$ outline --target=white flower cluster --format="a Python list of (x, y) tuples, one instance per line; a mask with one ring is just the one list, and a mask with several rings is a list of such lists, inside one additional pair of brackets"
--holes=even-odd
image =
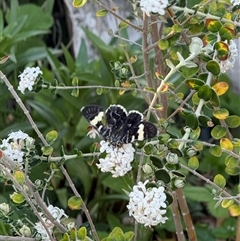
[(10, 133), (7, 139), (3, 139), (0, 148), (3, 152), (6, 155), (10, 158), (20, 163), (24, 162), (23, 161), (24, 152), (22, 150), (23, 148), (27, 150), (33, 149), (35, 140), (27, 135), (28, 134), (24, 133), (20, 130), (19, 131)]
[(19, 90), (24, 94), (25, 89), (29, 89), (27, 90), (32, 91), (33, 87), (33, 86), (35, 83), (35, 81), (39, 74), (42, 74), (42, 72), (39, 67), (31, 67), (33, 68), (27, 67), (18, 77), (20, 78), (19, 87), (18, 85), (18, 90)]
[(134, 217), (138, 223), (144, 224), (144, 226), (154, 226), (159, 224), (160, 223), (165, 223), (168, 218), (162, 216), (167, 213), (166, 212), (166, 196), (164, 192), (165, 191), (164, 187), (160, 187), (156, 188), (156, 187), (146, 189), (146, 185), (148, 181), (144, 183), (140, 182), (136, 185), (133, 187), (133, 191), (129, 194), (130, 199), (128, 204), (127, 207), (129, 210), (129, 215)]
[(240, 0), (230, 0), (233, 5), (233, 6), (240, 5)]
[[(49, 211), (56, 221), (60, 223), (60, 220), (62, 216), (69, 217), (65, 214), (64, 210), (57, 207), (55, 207), (51, 205), (49, 205), (47, 209)], [(40, 221), (36, 223), (35, 224), (35, 228), (37, 231), (37, 233), (41, 235), (42, 241), (48, 241), (52, 240), (50, 239), (46, 230)], [(43, 221), (48, 229), (49, 233), (52, 234), (54, 225), (51, 221), (44, 217), (43, 218), (43, 213), (39, 213), (39, 214), (42, 218)]]
[(164, 15), (165, 13), (165, 8), (166, 8), (168, 4), (168, 0), (140, 0), (140, 7), (142, 11), (146, 13), (146, 15), (150, 16), (151, 13), (157, 13), (161, 15)]
[(113, 177), (123, 176), (129, 171), (132, 169), (131, 162), (133, 162), (135, 149), (133, 148), (131, 143), (125, 144), (119, 147), (120, 146), (114, 146), (109, 142), (102, 140), (100, 143), (101, 147), (100, 148), (100, 152), (102, 153), (106, 152), (106, 157), (104, 158), (100, 158), (99, 160), (99, 164), (97, 164), (97, 167), (103, 172), (111, 172), (113, 175)]
[(236, 46), (236, 45), (233, 40), (230, 40), (229, 51), (230, 52), (229, 55), (228, 59), (221, 61), (220, 64), (221, 72), (224, 73), (228, 70), (233, 68), (235, 64), (236, 58), (238, 55), (238, 50)]

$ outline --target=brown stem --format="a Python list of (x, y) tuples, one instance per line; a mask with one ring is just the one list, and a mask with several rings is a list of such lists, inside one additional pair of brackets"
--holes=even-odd
[(185, 241), (184, 232), (183, 234), (183, 229), (181, 221), (181, 218), (178, 206), (177, 200), (177, 196), (175, 192), (173, 194), (172, 212), (174, 222), (176, 230), (177, 240), (180, 241)]
[(181, 211), (186, 227), (186, 228), (188, 235), (189, 240), (193, 241), (197, 241), (197, 238), (194, 225), (193, 224), (192, 220), (188, 207), (185, 197), (185, 196), (182, 189), (180, 187), (176, 192), (179, 205)]

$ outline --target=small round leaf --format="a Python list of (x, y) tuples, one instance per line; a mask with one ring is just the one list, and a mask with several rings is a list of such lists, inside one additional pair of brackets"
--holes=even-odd
[(222, 108), (222, 109), (215, 110), (213, 113), (213, 116), (217, 118), (218, 119), (222, 120), (226, 119), (229, 115), (229, 111), (226, 109)]
[(199, 161), (197, 157), (195, 156), (191, 157), (188, 161), (188, 167), (192, 169), (192, 170), (196, 170), (199, 166)]
[(68, 207), (72, 210), (80, 210), (82, 205), (82, 200), (81, 198), (76, 196), (72, 196), (72, 197), (68, 199)]
[(155, 173), (155, 175), (158, 180), (161, 180), (165, 183), (169, 183), (171, 179), (170, 176), (166, 170), (162, 169), (161, 170), (157, 170)]
[(12, 201), (17, 204), (20, 204), (24, 202), (25, 201), (25, 197), (20, 193), (16, 192), (14, 192), (11, 196)]
[(96, 12), (96, 14), (97, 17), (103, 17), (107, 15), (108, 14), (108, 10), (104, 9), (102, 9)]
[(25, 176), (23, 172), (19, 170), (17, 171), (15, 171), (13, 175), (17, 182), (21, 185), (25, 182)]
[(228, 127), (233, 128), (238, 128), (236, 127), (240, 126), (240, 117), (236, 115), (232, 115), (228, 117), (225, 119), (225, 121)]
[(223, 148), (227, 150), (232, 151), (233, 149), (233, 145), (231, 141), (227, 138), (223, 138), (220, 140), (220, 144), (221, 148)]
[(226, 185), (226, 180), (221, 174), (217, 174), (214, 178), (213, 182), (221, 188), (224, 188)]
[(218, 96), (223, 95), (228, 90), (229, 86), (226, 82), (219, 82), (213, 86), (212, 87), (212, 88), (216, 93)]
[(73, 4), (74, 7), (79, 8), (85, 5), (87, 1), (88, 0), (73, 0), (72, 4)]
[(211, 86), (205, 85), (204, 85), (200, 87), (198, 91), (198, 97), (201, 99), (206, 100), (204, 101), (209, 101), (212, 97), (212, 91), (210, 87)]
[(213, 61), (215, 60), (212, 60), (208, 61), (208, 62), (206, 66), (207, 70), (214, 75), (219, 75), (220, 73), (220, 67), (218, 63), (219, 62)]
[(227, 131), (226, 128), (219, 125), (217, 125), (212, 129), (211, 133), (212, 137), (217, 140), (222, 138), (226, 135)]
[(240, 206), (239, 206), (235, 204), (230, 207), (229, 208), (230, 215), (233, 217), (237, 217), (240, 216)]
[(231, 200), (225, 199), (227, 200), (223, 200), (221, 204), (222, 207), (225, 208), (229, 208), (233, 203), (234, 205), (234, 201), (230, 199)]
[(209, 147), (211, 148), (209, 149), (210, 153), (214, 156), (219, 157), (222, 155), (222, 150), (220, 146), (216, 145), (216, 146)]

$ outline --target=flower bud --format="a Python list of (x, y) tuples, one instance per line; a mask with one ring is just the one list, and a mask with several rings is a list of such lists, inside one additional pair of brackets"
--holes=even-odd
[(31, 234), (31, 230), (28, 226), (24, 225), (23, 225), (21, 229), (18, 231), (25, 237), (31, 237), (32, 233)]
[(174, 182), (175, 187), (180, 188), (184, 187), (185, 185), (185, 181), (181, 179), (176, 179)]
[(150, 165), (146, 164), (144, 166), (143, 164), (143, 169), (144, 173), (148, 174), (152, 174), (153, 172), (152, 167)]
[(5, 203), (1, 203), (0, 206), (0, 211), (5, 215), (7, 215), (10, 211), (10, 207), (7, 203), (3, 202)]
[(190, 157), (192, 157), (196, 155), (197, 153), (195, 149), (191, 148), (189, 148), (186, 152), (186, 154)]
[(178, 159), (179, 161), (177, 154), (175, 153), (168, 153), (166, 157), (166, 160), (168, 163), (173, 165), (178, 163)]
[(189, 49), (191, 53), (192, 54), (197, 55), (202, 51), (203, 43), (201, 39), (197, 37), (193, 37), (191, 41), (191, 44), (189, 45)]

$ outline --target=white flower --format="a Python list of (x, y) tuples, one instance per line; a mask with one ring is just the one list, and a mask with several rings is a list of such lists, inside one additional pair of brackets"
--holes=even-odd
[(33, 148), (34, 148), (34, 142), (35, 140), (27, 135), (28, 134), (24, 133), (20, 130), (19, 131), (10, 133), (7, 139), (3, 139), (1, 144), (0, 147), (4, 153), (6, 155), (10, 158), (19, 162), (20, 163), (24, 162), (23, 161), (24, 152), (21, 150), (24, 149), (29, 150)]
[(152, 11), (152, 13), (157, 13), (161, 15), (164, 15), (165, 13), (165, 8), (166, 8), (168, 4), (168, 0), (140, 0), (140, 6), (141, 10), (147, 14), (149, 17)]
[(54, 205), (49, 205), (47, 209), (48, 209), (48, 210), (54, 218), (56, 221), (60, 223), (60, 220), (62, 216), (68, 217), (67, 216), (64, 211), (64, 210), (57, 207), (52, 206)]
[(33, 68), (27, 67), (18, 77), (20, 78), (19, 87), (18, 85), (18, 90), (19, 90), (24, 94), (25, 89), (29, 89), (27, 90), (32, 91), (33, 87), (33, 86), (35, 83), (35, 81), (39, 74), (42, 74), (42, 72), (39, 67), (31, 67)]
[[(50, 204), (47, 208), (48, 210), (55, 219), (56, 221), (60, 223), (60, 220), (62, 216), (68, 217), (67, 216), (64, 211), (64, 210), (57, 207), (55, 207), (51, 205)], [(50, 239), (46, 230), (40, 221), (36, 223), (35, 224), (35, 228), (37, 231), (37, 233), (41, 235), (42, 241), (50, 241)], [(52, 234), (54, 225), (51, 221), (44, 217), (43, 218), (43, 213), (39, 213), (39, 214), (42, 218), (42, 220), (45, 224), (50, 234)]]
[(166, 212), (166, 196), (164, 192), (166, 190), (162, 186), (157, 188), (155, 187), (146, 189), (146, 185), (148, 181), (144, 183), (140, 182), (136, 185), (133, 187), (133, 191), (129, 194), (130, 199), (128, 204), (127, 207), (129, 210), (129, 215), (134, 217), (138, 223), (144, 224), (144, 226), (154, 226), (159, 224), (160, 223), (165, 223), (168, 218), (162, 216), (167, 213)]
[(88, 128), (89, 132), (87, 133), (87, 137), (88, 136), (93, 139), (95, 139), (98, 135), (99, 137), (99, 133), (93, 126), (89, 126)]
[(236, 45), (233, 40), (230, 40), (229, 51), (229, 55), (228, 59), (221, 61), (220, 62), (220, 68), (222, 73), (224, 73), (228, 70), (233, 68), (235, 64), (236, 57), (238, 56), (238, 50)]
[(21, 229), (18, 231), (25, 237), (31, 237), (31, 233), (32, 235), (31, 230), (28, 226), (24, 225), (23, 225)]
[(230, 0), (233, 5), (233, 6), (240, 5), (240, 0)]
[(10, 212), (10, 208), (9, 204), (8, 204), (4, 202), (5, 203), (1, 203), (0, 206), (0, 212), (1, 212), (5, 215), (6, 215)]
[(109, 142), (102, 140), (100, 143), (101, 147), (100, 148), (100, 152), (102, 153), (106, 152), (106, 157), (104, 158), (100, 158), (99, 160), (99, 164), (97, 164), (97, 167), (103, 172), (111, 172), (113, 175), (113, 177), (123, 176), (129, 171), (132, 169), (131, 162), (133, 162), (135, 149), (133, 148), (131, 143), (126, 144), (122, 144), (122, 146), (115, 146), (113, 145)]

